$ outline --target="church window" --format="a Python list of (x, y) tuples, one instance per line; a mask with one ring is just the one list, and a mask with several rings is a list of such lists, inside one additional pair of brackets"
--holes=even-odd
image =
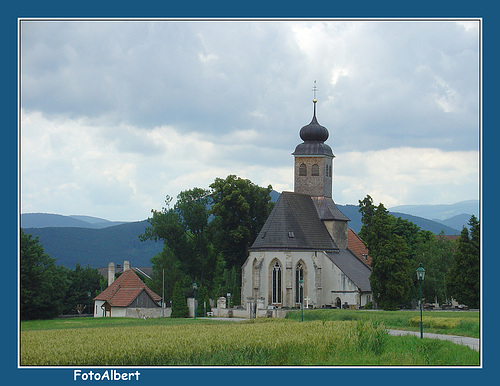
[(299, 168), (299, 176), (307, 176), (307, 166), (303, 163), (302, 163)]
[(281, 304), (282, 302), (282, 271), (281, 266), (277, 260), (273, 266), (272, 273), (272, 303), (275, 304)]
[(301, 303), (303, 300), (304, 289), (303, 287), (301, 292), (300, 284), (300, 279), (304, 280), (304, 271), (303, 266), (301, 262), (299, 262), (296, 267), (295, 274), (295, 299), (296, 303)]
[(311, 175), (314, 176), (319, 176), (319, 166), (317, 164), (313, 164), (315, 165), (312, 165), (311, 170)]

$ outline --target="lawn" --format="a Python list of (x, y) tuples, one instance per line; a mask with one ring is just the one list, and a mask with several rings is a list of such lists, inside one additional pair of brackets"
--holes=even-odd
[(173, 319), (83, 318), (22, 322), (20, 336), (20, 362), (22, 366), (66, 365), (75, 366), (179, 366), (249, 366), (408, 366), (479, 366), (479, 353), (465, 346), (456, 345), (447, 341), (389, 336), (383, 323), (365, 318), (357, 320), (327, 320), (326, 314), (316, 320), (305, 312), (306, 320), (302, 322), (292, 319), (263, 319), (238, 322), (225, 322), (208, 319)]

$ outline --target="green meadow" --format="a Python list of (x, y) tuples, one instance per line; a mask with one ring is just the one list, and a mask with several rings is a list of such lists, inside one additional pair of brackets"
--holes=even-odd
[[(287, 319), (262, 319), (237, 322), (227, 322), (210, 319), (179, 319), (79, 318), (21, 322), (20, 341), (20, 366), (263, 366), (479, 366), (479, 353), (466, 346), (456, 345), (451, 342), (406, 336), (397, 337), (388, 335), (386, 328), (411, 329), (413, 323), (412, 319), (420, 314), (413, 312), (366, 312), (343, 310), (315, 310), (305, 312), (303, 323), (298, 312), (290, 313)], [(479, 318), (470, 313), (448, 313), (446, 317), (433, 312), (428, 322), (431, 326), (433, 317), (438, 321), (431, 328), (442, 333), (446, 331), (462, 331), (476, 323), (479, 332)], [(470, 336), (476, 335), (475, 328), (471, 328)]]

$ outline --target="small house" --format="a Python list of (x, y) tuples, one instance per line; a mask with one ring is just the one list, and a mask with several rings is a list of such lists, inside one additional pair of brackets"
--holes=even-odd
[(108, 280), (109, 286), (100, 294), (94, 298), (94, 317), (136, 317), (140, 318), (147, 317), (157, 317), (161, 316), (161, 304), (162, 298), (147, 287), (133, 270), (129, 268), (128, 261), (124, 265), (124, 270), (118, 278), (114, 279), (114, 265), (110, 265), (110, 269), (108, 273)]

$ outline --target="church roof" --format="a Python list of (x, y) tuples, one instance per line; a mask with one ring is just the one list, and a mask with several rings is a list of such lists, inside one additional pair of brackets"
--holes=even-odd
[(269, 249), (280, 250), (297, 249), (304, 250), (322, 250), (327, 251), (338, 250), (338, 248), (325, 227), (320, 220), (313, 201), (309, 195), (291, 192), (283, 192), (277, 202), (258, 236), (249, 250), (271, 250)]
[(120, 307), (128, 307), (143, 290), (156, 302), (161, 301), (161, 297), (148, 288), (136, 274), (133, 270), (129, 269), (125, 271), (110, 285), (100, 294), (92, 300), (103, 300), (108, 302), (111, 306)]
[(335, 204), (331, 197), (318, 196), (311, 197), (315, 205), (318, 215), (321, 220), (328, 220), (347, 221), (351, 220), (341, 212)]
[(354, 254), (363, 262), (371, 267), (371, 258), (368, 253), (369, 253), (367, 248), (359, 236), (350, 228), (348, 230), (348, 249)]
[(371, 273), (371, 269), (356, 257), (352, 252), (347, 249), (342, 249), (337, 252), (327, 252), (327, 255), (332, 262), (358, 286), (362, 292), (371, 292), (369, 277)]

